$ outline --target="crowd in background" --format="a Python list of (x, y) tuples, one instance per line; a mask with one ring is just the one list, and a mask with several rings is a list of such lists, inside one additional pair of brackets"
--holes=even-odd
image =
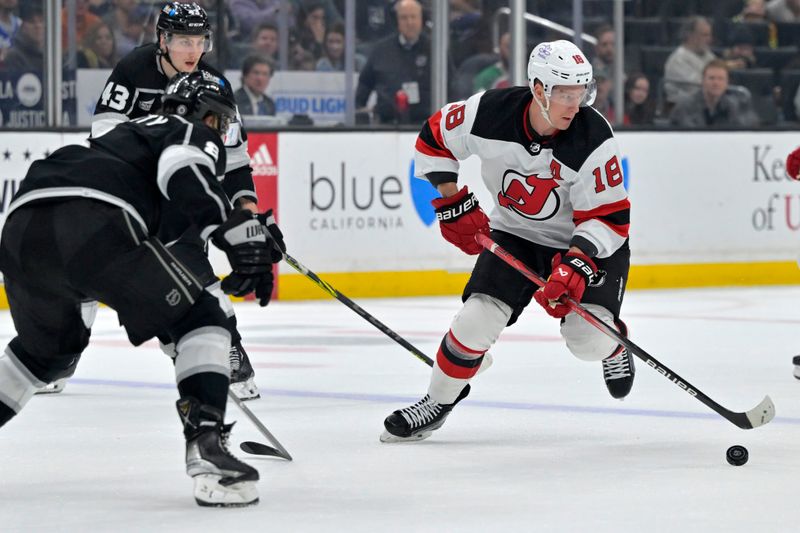
[[(595, 0), (583, 3), (583, 29), (597, 39), (596, 45), (582, 43), (593, 64), (599, 92), (594, 107), (614, 122), (618, 105), (624, 106), (624, 125), (655, 127), (744, 127), (776, 126), (797, 121), (800, 111), (800, 0), (632, 0), (625, 3), (625, 29), (624, 102), (614, 102), (615, 33), (612, 23), (613, 1)], [(215, 47), (205, 60), (219, 68), (240, 70), (243, 87), (239, 105), (253, 114), (275, 114), (275, 104), (268, 98), (270, 77), (280, 69), (280, 42), (289, 42), (284, 68), (291, 71), (336, 72), (345, 69), (345, 0), (197, 0), (208, 12), (215, 31)], [(362, 122), (385, 124), (419, 124), (431, 111), (431, 34), (430, 12), (433, 0), (356, 0), (354, 68), (360, 75), (354, 99)], [(449, 100), (461, 100), (478, 91), (509, 86), (510, 35), (507, 15), (497, 15), (498, 9), (508, 6), (508, 0), (450, 0)], [(155, 20), (163, 3), (155, 0), (75, 0), (75, 23), (68, 23), (67, 7), (61, 13), (65, 68), (112, 68), (120, 58), (138, 46), (155, 40)], [(42, 0), (0, 0), (0, 74), (43, 71), (45, 34)], [(572, 2), (527, 0), (527, 11), (566, 26), (572, 26)], [(538, 42), (566, 37), (536, 25), (527, 24), (528, 49)], [(280, 39), (280, 7), (287, 6), (288, 39)]]

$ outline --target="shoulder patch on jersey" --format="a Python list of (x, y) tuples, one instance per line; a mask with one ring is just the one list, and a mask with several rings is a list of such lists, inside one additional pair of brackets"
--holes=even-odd
[(489, 139), (520, 143), (527, 148), (530, 142), (527, 138), (524, 131), (524, 112), (532, 97), (530, 90), (526, 87), (514, 87), (503, 89), (492, 89), (485, 92), (480, 100), (471, 133), (476, 136)]
[(219, 149), (216, 144), (211, 141), (206, 141), (203, 151), (210, 155), (213, 160), (217, 162), (219, 155)]
[(554, 138), (553, 147), (553, 156), (569, 168), (577, 172), (586, 160), (600, 145), (613, 136), (613, 132), (610, 126), (603, 116), (592, 107), (582, 107), (576, 115), (568, 129), (560, 133)]

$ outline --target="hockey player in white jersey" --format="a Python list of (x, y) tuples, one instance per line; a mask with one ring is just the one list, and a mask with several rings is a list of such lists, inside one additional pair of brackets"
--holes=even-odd
[[(560, 330), (570, 352), (584, 361), (602, 361), (603, 378), (612, 397), (623, 399), (631, 390), (635, 370), (629, 353), (557, 301), (566, 294), (624, 333), (627, 329), (619, 317), (629, 266), (629, 203), (624, 186), (620, 154), (611, 126), (590, 106), (596, 93), (591, 64), (576, 45), (563, 40), (538, 44), (531, 53), (528, 65), (529, 86), (492, 90), (476, 94), (465, 101), (448, 104), (426, 121), (416, 141), (415, 167), (417, 177), (427, 177), (443, 196), (433, 202), (443, 237), (468, 254), (480, 254), (462, 297), (464, 305), (455, 317), (438, 350), (427, 394), (416, 404), (393, 412), (384, 422), (383, 442), (421, 440), (440, 427), (455, 405), (469, 394), (471, 378), (478, 372), (485, 355), (505, 327), (514, 324), (532, 298), (561, 323)], [(473, 155), (481, 158), (482, 179), (497, 203), (489, 219), (468, 189), (457, 184), (460, 161)], [(485, 233), (545, 278), (549, 276), (546, 286), (538, 290), (534, 284), (475, 242), (476, 233)]]

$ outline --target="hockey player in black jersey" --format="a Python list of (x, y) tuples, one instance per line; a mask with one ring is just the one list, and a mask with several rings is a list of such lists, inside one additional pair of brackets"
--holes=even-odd
[(171, 211), (179, 211), (199, 229), (199, 236), (225, 251), (233, 270), (221, 285), (227, 294), (255, 293), (264, 305), (272, 292), (272, 264), (282, 256), (268, 227), (247, 209), (233, 209), (217, 178), (224, 173), (226, 155), (220, 136), (235, 117), (235, 102), (218, 82), (200, 73), (178, 75), (167, 89), (161, 114), (151, 115), (121, 124), (99, 138), (91, 140), (90, 147), (71, 145), (59, 149), (45, 159), (33, 163), (10, 204), (0, 243), (0, 265), (17, 334), (0, 355), (0, 426), (16, 416), (39, 387), (72, 372), (91, 335), (81, 318), (80, 303), (87, 298), (103, 302), (116, 311), (131, 343), (138, 346), (154, 336), (165, 337), (176, 345), (175, 372), (180, 398), (176, 404), (186, 439), (186, 469), (195, 481), (195, 498), (201, 506), (238, 506), (256, 503), (258, 472), (232, 455), (226, 445), (231, 426), (224, 423), (230, 369), (228, 321), (218, 299), (158, 239), (159, 230)]
[[(157, 42), (139, 47), (123, 58), (114, 69), (108, 79), (96, 106), (92, 122), (92, 139), (100, 138), (117, 124), (150, 114), (160, 108), (162, 96), (169, 79), (178, 72), (203, 71), (224, 81), (227, 90), (231, 87), (221, 73), (203, 61), (203, 55), (213, 48), (208, 17), (204, 9), (195, 3), (167, 3), (161, 11), (157, 23)], [(230, 355), (232, 371), (231, 376), (231, 390), (243, 401), (260, 397), (254, 379), (254, 370), (241, 343), (233, 307), (219, 289), (219, 283), (207, 258), (202, 241), (183, 213), (170, 213), (171, 219), (161, 226), (159, 237), (198, 277), (225, 304), (232, 340)], [(238, 113), (225, 135), (227, 162), (222, 186), (232, 203), (256, 212), (256, 195), (245, 136)], [(96, 304), (84, 303), (84, 318), (90, 328), (96, 309)], [(66, 379), (62, 379), (39, 392), (59, 392), (63, 389)], [(169, 353), (174, 347), (162, 344), (162, 348)]]
[[(631, 389), (635, 370), (629, 353), (557, 301), (561, 295), (568, 295), (618, 330), (627, 331), (619, 315), (629, 267), (629, 203), (623, 183), (621, 157), (609, 123), (591, 107), (595, 91), (591, 63), (575, 45), (566, 41), (540, 43), (531, 53), (528, 65), (529, 86), (490, 90), (444, 107), (425, 123), (416, 142), (415, 166), (417, 177), (427, 177), (443, 196), (433, 202), (443, 237), (469, 254), (480, 254), (463, 295), (464, 304), (439, 346), (427, 394), (416, 404), (393, 412), (384, 422), (383, 443), (424, 439), (441, 426), (455, 405), (470, 393), (470, 379), (478, 372), (486, 353), (506, 327), (514, 323), (532, 298), (561, 322), (561, 333), (569, 350), (579, 359), (602, 362), (604, 381), (612, 398), (625, 398)], [(464, 187), (457, 187), (459, 161), (476, 154), (482, 161), (482, 178), (497, 204), (488, 218), (473, 195)], [(475, 242), (476, 233), (486, 234), (549, 281), (541, 290), (507, 264)]]

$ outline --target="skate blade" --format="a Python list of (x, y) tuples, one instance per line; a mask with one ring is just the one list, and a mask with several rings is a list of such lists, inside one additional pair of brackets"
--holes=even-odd
[(796, 379), (800, 380), (800, 367), (796, 366), (794, 368), (793, 374)]
[(36, 391), (35, 394), (53, 394), (60, 393), (64, 390), (66, 383), (67, 379), (61, 379), (55, 381)]
[(219, 483), (221, 475), (205, 474), (192, 477), (194, 481), (194, 495), (197, 504), (204, 507), (243, 507), (257, 504), (259, 499), (255, 481), (245, 481), (226, 486)]
[(229, 387), (239, 400), (244, 401), (248, 401), (255, 400), (260, 398), (260, 393), (252, 378), (245, 381), (239, 382), (231, 383)]
[(379, 437), (380, 442), (387, 443), (415, 442), (428, 438), (433, 432), (433, 430), (424, 431), (418, 434), (413, 435), (408, 437), (400, 437), (392, 434), (385, 430)]

